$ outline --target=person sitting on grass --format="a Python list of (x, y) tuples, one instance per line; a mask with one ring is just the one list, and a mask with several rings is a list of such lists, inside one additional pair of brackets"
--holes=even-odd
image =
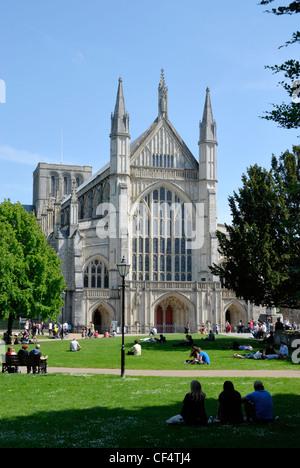
[(172, 346), (176, 347), (179, 346), (193, 346), (194, 344), (194, 342), (192, 336), (187, 334), (186, 336), (186, 340), (183, 341), (178, 343), (173, 344)]
[(223, 390), (220, 394), (218, 398), (218, 418), (217, 422), (219, 422), (222, 424), (240, 424), (243, 422), (242, 403), (242, 399), (240, 393), (234, 389), (234, 384), (230, 381), (225, 381), (223, 385)]
[(131, 349), (127, 354), (130, 355), (141, 355), (141, 345), (137, 342), (139, 341), (135, 340), (134, 344)]
[(208, 354), (200, 348), (198, 349), (200, 349), (199, 356), (199, 362), (197, 363), (201, 364), (205, 364), (209, 365), (210, 363), (210, 359)]
[(281, 340), (281, 344), (278, 354), (278, 359), (286, 359), (288, 356), (288, 346), (282, 341)]
[(207, 338), (203, 338), (202, 340), (207, 341), (215, 341), (215, 336), (212, 330), (211, 329)]
[(195, 364), (199, 362), (199, 357), (200, 351), (201, 351), (199, 347), (195, 346), (193, 346), (189, 357), (191, 359), (188, 359), (184, 362), (187, 364)]
[(268, 348), (265, 350), (265, 354), (267, 359), (278, 359), (278, 356), (276, 350), (275, 350), (273, 345), (270, 344)]
[(273, 403), (271, 395), (268, 391), (265, 390), (263, 385), (261, 381), (254, 381), (254, 392), (251, 393), (242, 398), (242, 400), (245, 404), (245, 409), (247, 416), (247, 421), (251, 423), (268, 423), (273, 422), (274, 418), (273, 411)]
[(160, 343), (165, 343), (166, 341), (166, 337), (161, 334), (160, 333), (160, 338), (155, 340)]
[(165, 422), (168, 424), (179, 424), (200, 425), (207, 426), (208, 421), (207, 415), (205, 409), (205, 399), (206, 395), (202, 390), (200, 382), (196, 380), (192, 380), (190, 385), (191, 391), (185, 395), (182, 408), (181, 413), (177, 415), (172, 417)]
[(75, 338), (71, 341), (70, 346), (70, 350), (71, 352), (80, 351), (82, 349), (77, 340)]

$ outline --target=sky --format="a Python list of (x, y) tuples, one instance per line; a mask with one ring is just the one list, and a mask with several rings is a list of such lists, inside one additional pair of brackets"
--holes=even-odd
[[(269, 169), (273, 153), (277, 156), (300, 143), (297, 130), (280, 129), (277, 124), (261, 118), (275, 104), (290, 99), (278, 83), (283, 77), (273, 73), (264, 66), (279, 64), (291, 58), (299, 59), (296, 45), (280, 48), (299, 27), (297, 15), (279, 17), (265, 12), (266, 7), (258, 5), (259, 0), (154, 0), (150, 2), (134, 0), (108, 2), (103, 0), (0, 0), (0, 203), (5, 199), (31, 205), (33, 172), (39, 162), (91, 165), (94, 173), (109, 161), (111, 113), (114, 109), (119, 77), (122, 77), (126, 108), (130, 118), (130, 133), (132, 142), (149, 127), (158, 115), (158, 87), (162, 67), (168, 91), (168, 118), (194, 155), (198, 160), (199, 123), (202, 118), (206, 89), (210, 88), (213, 115), (217, 125), (218, 153), (218, 223), (230, 223), (231, 218), (227, 200), (241, 185), (241, 178), (249, 166), (256, 164)], [(272, 6), (286, 5), (286, 0), (276, 0)]]

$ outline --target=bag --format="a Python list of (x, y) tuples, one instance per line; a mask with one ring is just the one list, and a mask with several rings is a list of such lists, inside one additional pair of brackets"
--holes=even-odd
[(183, 418), (179, 413), (178, 415), (176, 415), (172, 417), (166, 421), (166, 424), (184, 424), (185, 422)]

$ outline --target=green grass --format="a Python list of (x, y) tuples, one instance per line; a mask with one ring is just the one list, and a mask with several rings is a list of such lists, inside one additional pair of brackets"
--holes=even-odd
[[(62, 374), (32, 375), (5, 374), (0, 377), (1, 405), (0, 447), (65, 448), (170, 448), (183, 449), (199, 447), (212, 448), (224, 447), (245, 448), (275, 447), (290, 448), (299, 446), (300, 408), (299, 379), (264, 379), (265, 387), (272, 393), (275, 411), (280, 420), (267, 427), (247, 426), (222, 426), (215, 424), (202, 428), (167, 426), (165, 420), (180, 412), (183, 398), (189, 388), (190, 378), (140, 377), (127, 377), (123, 379), (116, 376), (87, 374), (73, 375)], [(202, 387), (206, 394), (206, 408), (208, 415), (216, 415), (218, 394), (222, 391), (224, 379), (201, 377)], [(253, 378), (233, 378), (234, 386), (243, 395), (253, 390)]]
[[(182, 370), (195, 369), (196, 374), (201, 369), (202, 373), (209, 369), (241, 369), (245, 370), (256, 369), (267, 369), (271, 370), (282, 369), (299, 369), (291, 360), (281, 360), (259, 361), (251, 359), (234, 359), (233, 355), (236, 351), (221, 348), (231, 346), (236, 338), (223, 335), (218, 335), (215, 342), (202, 341), (199, 334), (194, 336), (195, 343), (208, 353), (212, 363), (208, 366), (187, 366), (184, 362), (189, 356), (190, 348), (174, 347), (172, 345), (183, 340), (184, 335), (166, 335), (168, 340), (165, 344), (146, 342), (141, 342), (142, 350), (142, 356), (126, 356), (126, 369), (156, 369), (160, 370), (169, 369)], [(85, 339), (79, 340), (82, 347), (81, 351), (75, 353), (69, 352), (70, 341), (54, 339), (49, 341), (41, 341), (41, 350), (43, 355), (48, 355), (48, 366), (52, 367), (113, 368), (120, 368), (121, 337), (115, 338)], [(241, 338), (237, 338), (240, 344), (249, 342), (256, 351), (261, 348), (261, 342), (253, 339)], [(135, 338), (145, 338), (145, 336), (136, 337), (126, 336), (125, 341), (126, 352), (132, 347)], [(16, 344), (15, 348), (16, 352), (21, 346)], [(239, 354), (247, 354), (247, 351), (240, 351)], [(35, 345), (29, 345), (30, 350)]]
[[(165, 420), (180, 412), (184, 396), (189, 390), (191, 378), (172, 377), (128, 377), (124, 379), (111, 375), (52, 373), (44, 375), (27, 375), (22, 368), (22, 374), (0, 374), (1, 405), (0, 410), (0, 448), (10, 447), (17, 448), (60, 448), (134, 448), (189, 449), (201, 447), (210, 448), (248, 448), (271, 447), (294, 448), (299, 447), (300, 425), (300, 410), (299, 379), (273, 378), (262, 379), (266, 389), (270, 391), (273, 398), (275, 415), (279, 416), (279, 421), (267, 427), (247, 426), (223, 426), (212, 424), (205, 428), (177, 427), (166, 426)], [(167, 344), (142, 342), (142, 356), (126, 356), (126, 369), (192, 369), (206, 394), (206, 408), (208, 415), (216, 416), (218, 395), (221, 391), (225, 378), (204, 377), (207, 369), (300, 369), (289, 360), (271, 361), (238, 360), (233, 358), (233, 351), (221, 348), (231, 345), (235, 338), (219, 335), (214, 343), (202, 341), (200, 336), (195, 335), (195, 342), (209, 353), (212, 361), (210, 366), (188, 366), (183, 363), (189, 354), (189, 349), (173, 347), (174, 343), (183, 339), (183, 335), (167, 335)], [(40, 342), (42, 352), (49, 355), (48, 362), (49, 367), (120, 368), (120, 357), (121, 337), (106, 339), (79, 340), (83, 349), (75, 354), (69, 351), (70, 340), (53, 340)], [(243, 395), (253, 391), (253, 378), (232, 378), (235, 388)], [(135, 337), (125, 338), (126, 351), (130, 348)], [(261, 343), (252, 339), (251, 343), (255, 349), (260, 349)], [(242, 343), (250, 340), (241, 337), (237, 340)], [(17, 352), (21, 345), (15, 345)]]

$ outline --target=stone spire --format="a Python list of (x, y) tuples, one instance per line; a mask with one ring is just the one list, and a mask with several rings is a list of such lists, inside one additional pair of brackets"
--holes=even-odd
[(208, 87), (206, 90), (206, 97), (202, 121), (200, 123), (200, 142), (208, 141), (212, 141), (215, 142), (216, 140), (216, 123), (213, 118), (212, 108), (211, 104), (210, 95), (210, 91)]
[(129, 116), (126, 111), (124, 97), (123, 93), (122, 78), (119, 78), (119, 82), (117, 95), (114, 113), (111, 117), (111, 136), (118, 135), (129, 135)]
[(168, 119), (168, 88), (166, 87), (164, 75), (164, 69), (161, 69), (161, 79), (158, 88), (158, 115), (159, 119), (164, 118)]

